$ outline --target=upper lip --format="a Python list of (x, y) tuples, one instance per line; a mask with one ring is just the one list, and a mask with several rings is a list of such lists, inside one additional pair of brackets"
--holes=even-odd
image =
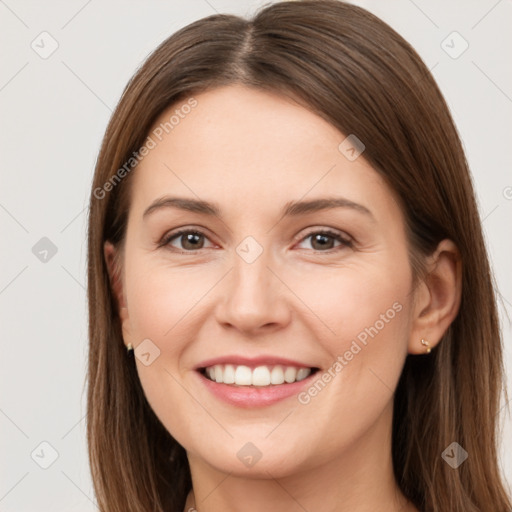
[(264, 355), (252, 358), (244, 356), (232, 355), (227, 355), (225, 356), (221, 356), (203, 361), (195, 366), (196, 370), (222, 364), (244, 365), (253, 368), (260, 366), (280, 365), (285, 366), (291, 366), (299, 368), (316, 368), (309, 363), (305, 363), (290, 359), (271, 355)]

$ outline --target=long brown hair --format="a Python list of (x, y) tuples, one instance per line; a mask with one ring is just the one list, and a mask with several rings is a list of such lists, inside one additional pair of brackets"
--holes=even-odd
[[(89, 340), (87, 433), (92, 476), (100, 510), (111, 512), (145, 511), (181, 512), (192, 483), (186, 453), (156, 417), (145, 398), (133, 359), (126, 355), (117, 305), (102, 250), (107, 239), (122, 250), (126, 229), (131, 177), (136, 170), (138, 150), (147, 143), (149, 131), (159, 115), (171, 105), (216, 86), (239, 83), (289, 96), (328, 121), (343, 134), (355, 134), (366, 146), (363, 157), (381, 174), (397, 196), (406, 220), (411, 261), (416, 278), (422, 276), (422, 261), (444, 237), (455, 241), (462, 259), (462, 298), (459, 313), (430, 357), (408, 356), (395, 394), (392, 449), (395, 478), (402, 491), (420, 510), (427, 512), (510, 512), (511, 504), (501, 476), (497, 456), (499, 399), (504, 387), (502, 349), (493, 279), (489, 266), (471, 179), (461, 143), (445, 102), (429, 70), (411, 46), (389, 26), (364, 9), (334, 0), (308, 0), (271, 4), (249, 19), (220, 14), (201, 19), (176, 32), (157, 48), (129, 82), (107, 128), (95, 170), (90, 201), (88, 243)], [(469, 453), (469, 459), (455, 470), (442, 460), (441, 453), (455, 440)]]

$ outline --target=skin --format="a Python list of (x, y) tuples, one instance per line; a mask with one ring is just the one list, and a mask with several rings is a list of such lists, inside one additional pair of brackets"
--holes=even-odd
[[(187, 450), (194, 485), (184, 510), (193, 505), (201, 512), (242, 510), (247, 511), (416, 511), (396, 486), (391, 461), (391, 427), (394, 393), (407, 354), (425, 354), (422, 337), (434, 348), (456, 315), (460, 301), (460, 264), (457, 248), (445, 239), (426, 263), (430, 275), (413, 289), (403, 215), (390, 189), (362, 156), (351, 162), (337, 149), (346, 136), (309, 110), (284, 97), (232, 84), (196, 95), (197, 105), (144, 159), (135, 170), (125, 246), (120, 259), (122, 268), (115, 268), (115, 248), (107, 242), (104, 250), (121, 313), (124, 341), (136, 347), (147, 337), (160, 349), (160, 355), (147, 367), (136, 357), (137, 372), (148, 401), (166, 428)], [(266, 407), (244, 409), (222, 402), (208, 391), (193, 368), (202, 361), (229, 353), (252, 357), (269, 354), (306, 361), (326, 372), (365, 328), (372, 326), (397, 302), (402, 308), (308, 404), (300, 404), (296, 395)], [(349, 208), (339, 208), (286, 218), (280, 212), (288, 201), (326, 197), (343, 197), (369, 208), (372, 216)], [(158, 209), (143, 219), (143, 213), (153, 201), (165, 194), (214, 202), (221, 208), (222, 218), (170, 208)], [(246, 236), (252, 236), (264, 251), (249, 264), (235, 250)], [(192, 247), (183, 235), (158, 248), (159, 240), (182, 227), (203, 231)], [(255, 465), (246, 468), (236, 454), (249, 441), (263, 454)], [(328, 237), (323, 246), (313, 234), (328, 228), (353, 241), (350, 247)], [(177, 106), (172, 106), (154, 125), (168, 119)]]

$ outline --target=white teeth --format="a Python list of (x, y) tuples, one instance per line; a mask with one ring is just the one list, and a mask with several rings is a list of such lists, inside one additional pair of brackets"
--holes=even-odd
[(237, 366), (235, 372), (235, 384), (240, 385), (252, 385), (252, 372), (250, 368), (246, 366)]
[(206, 368), (206, 374), (209, 379), (218, 383), (233, 384), (240, 386), (257, 386), (262, 387), (272, 385), (279, 385), (285, 383), (291, 383), (305, 379), (311, 374), (311, 368), (298, 368), (290, 366), (285, 367), (278, 365), (272, 367), (266, 366), (259, 366), (253, 369), (244, 365), (236, 365), (228, 364), (226, 365), (216, 365)]
[(224, 369), (223, 378), (223, 382), (226, 384), (234, 384), (235, 382), (235, 369), (233, 365), (225, 365)]
[(282, 366), (277, 365), (273, 368), (270, 376), (271, 382), (271, 384), (277, 385), (285, 383), (284, 382), (284, 374)]
[(215, 365), (214, 368), (215, 374), (215, 378), (216, 382), (222, 383), (223, 381), (223, 369), (221, 365)]
[(297, 371), (296, 380), (296, 381), (300, 381), (304, 379), (309, 376), (310, 372), (310, 369), (305, 368), (301, 368)]
[(254, 369), (252, 373), (252, 385), (257, 386), (268, 386), (270, 383), (270, 373), (269, 369), (265, 366), (261, 366)]
[(287, 383), (291, 383), (295, 381), (297, 373), (297, 369), (293, 367), (286, 367), (284, 374), (284, 378)]

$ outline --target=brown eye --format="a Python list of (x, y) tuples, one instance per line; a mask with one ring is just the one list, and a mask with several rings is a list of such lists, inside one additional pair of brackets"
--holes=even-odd
[(189, 234), (184, 234), (179, 237), (182, 242), (184, 249), (189, 250), (200, 249), (204, 245), (204, 241), (201, 234), (195, 233), (187, 233)]
[[(202, 233), (198, 231), (190, 230), (183, 230), (176, 233), (173, 233), (168, 236), (162, 241), (161, 246), (170, 246), (177, 249), (190, 252), (196, 250), (204, 248), (204, 241), (207, 240), (206, 236)], [(182, 247), (177, 247), (170, 242), (177, 240)]]
[[(311, 239), (310, 245), (315, 251), (322, 252), (326, 252), (332, 249), (343, 247), (352, 247), (352, 241), (344, 237), (340, 233), (328, 230), (310, 232), (309, 234), (301, 240), (303, 241)], [(333, 245), (337, 242), (339, 242), (338, 246)]]
[(315, 250), (330, 249), (334, 247), (335, 240), (332, 236), (319, 233), (320, 234), (311, 235), (312, 239), (311, 245)]
[[(170, 234), (163, 239), (159, 246), (167, 246), (174, 250), (185, 252), (193, 252), (205, 248), (205, 240), (208, 240), (205, 234), (198, 230), (183, 230)], [(324, 230), (310, 233), (301, 240), (302, 244), (305, 240), (311, 239), (310, 246), (316, 252), (326, 252), (347, 247), (352, 247), (352, 241), (347, 237), (343, 236), (337, 232), (328, 230)], [(175, 245), (176, 241), (182, 246)]]

